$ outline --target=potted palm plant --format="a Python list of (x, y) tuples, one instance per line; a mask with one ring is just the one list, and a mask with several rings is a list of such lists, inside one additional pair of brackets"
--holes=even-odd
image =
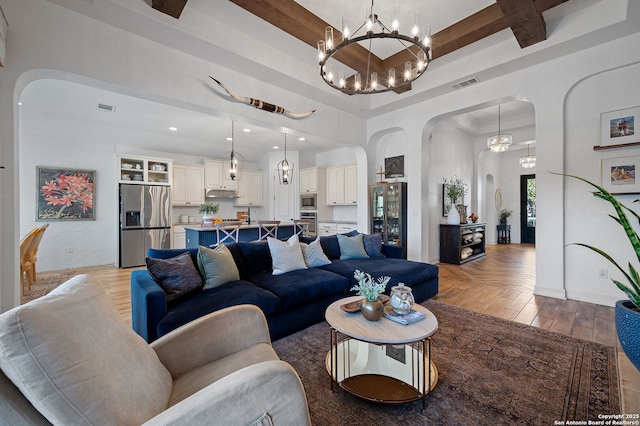
[[(629, 260), (627, 272), (609, 254), (598, 248), (582, 243), (573, 244), (585, 247), (599, 254), (610, 262), (624, 275), (626, 283), (612, 279), (614, 284), (627, 295), (628, 300), (621, 300), (616, 302), (615, 313), (617, 334), (622, 348), (629, 359), (638, 370), (640, 370), (640, 274)], [(605, 189), (583, 178), (577, 176), (565, 175), (573, 178), (578, 179), (596, 188), (593, 195), (610, 203), (617, 215), (608, 215), (622, 227), (636, 255), (636, 260), (640, 263), (640, 238), (632, 226), (627, 215), (628, 213), (640, 223), (640, 217), (637, 213), (621, 203)], [(640, 202), (639, 198), (633, 202)]]
[(443, 178), (446, 197), (450, 199), (452, 208), (448, 213), (448, 218), (447, 222), (450, 224), (455, 224), (466, 223), (466, 206), (457, 203), (459, 201), (464, 204), (464, 197), (468, 192), (468, 185), (457, 176), (454, 176), (448, 179)]

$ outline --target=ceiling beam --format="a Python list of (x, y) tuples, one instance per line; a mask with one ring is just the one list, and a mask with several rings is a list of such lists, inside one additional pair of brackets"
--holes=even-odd
[(497, 3), (504, 15), (505, 20), (511, 28), (521, 48), (527, 47), (547, 39), (545, 22), (541, 14), (536, 7), (534, 0), (497, 0)]
[(164, 13), (177, 19), (179, 18), (188, 0), (152, 0), (152, 8)]
[[(505, 29), (510, 27), (521, 47), (526, 47), (546, 39), (546, 27), (541, 13), (569, 0), (495, 0), (498, 2), (432, 35), (432, 58), (436, 59)], [(318, 41), (324, 39), (324, 30), (329, 24), (293, 0), (228, 0), (238, 6), (266, 21), (303, 42), (315, 48)], [(404, 62), (412, 59), (412, 55), (404, 50), (383, 60), (372, 54), (369, 63), (369, 51), (359, 44), (353, 44), (349, 48), (337, 53), (333, 58), (366, 76), (368, 63), (370, 72), (386, 73), (391, 68), (396, 68), (396, 75), (401, 75), (404, 68)], [(179, 17), (188, 0), (152, 0), (152, 7), (175, 18)], [(334, 28), (334, 37), (338, 43), (341, 39), (341, 30)], [(404, 87), (402, 91), (410, 90), (410, 87)]]

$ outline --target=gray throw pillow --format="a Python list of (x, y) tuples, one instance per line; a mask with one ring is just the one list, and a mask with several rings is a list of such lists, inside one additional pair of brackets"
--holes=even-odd
[(213, 249), (202, 246), (199, 247), (197, 258), (198, 266), (205, 280), (204, 285), (204, 289), (214, 288), (227, 283), (240, 280), (239, 272), (232, 255), (229, 249), (223, 243)]
[(202, 281), (198, 271), (193, 263), (189, 252), (185, 252), (177, 256), (169, 259), (146, 258), (146, 263), (148, 271), (151, 276), (166, 293), (167, 302), (170, 302), (197, 290), (202, 288)]
[(386, 257), (381, 253), (382, 245), (382, 236), (377, 233), (374, 234), (364, 235), (363, 240), (365, 249), (370, 258), (381, 258)]
[(369, 257), (365, 249), (363, 241), (363, 234), (359, 234), (355, 236), (351, 237), (346, 236), (338, 233), (337, 237), (340, 248), (340, 259), (352, 259), (367, 258)]

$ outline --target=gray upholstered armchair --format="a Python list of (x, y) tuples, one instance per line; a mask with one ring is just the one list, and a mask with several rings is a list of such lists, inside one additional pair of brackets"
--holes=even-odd
[(0, 315), (0, 424), (23, 425), (55, 424), (64, 425), (169, 425), (252, 425), (301, 425), (310, 424), (305, 394), (301, 382), (292, 367), (280, 360), (272, 348), (265, 318), (258, 308), (247, 305), (228, 308), (201, 318), (180, 328), (149, 345), (119, 319), (104, 290), (86, 274), (73, 278), (46, 296)]

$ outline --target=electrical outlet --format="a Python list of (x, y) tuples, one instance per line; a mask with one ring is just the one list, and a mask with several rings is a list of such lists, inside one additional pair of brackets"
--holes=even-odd
[(74, 247), (69, 247), (68, 249), (68, 253), (73, 253), (74, 251)]
[(598, 269), (598, 277), (603, 279), (607, 279), (608, 277), (608, 269), (604, 268), (600, 268), (602, 269)]

